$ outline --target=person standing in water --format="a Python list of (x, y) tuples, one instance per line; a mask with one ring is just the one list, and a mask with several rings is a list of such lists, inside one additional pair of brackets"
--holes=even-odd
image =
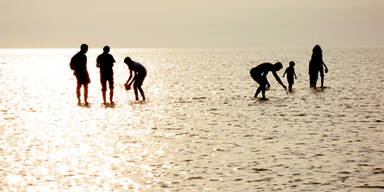
[(282, 69), (282, 64), (279, 62), (278, 62), (274, 64), (268, 63), (263, 63), (251, 69), (250, 72), (251, 77), (260, 85), (257, 90), (254, 96), (256, 99), (261, 90), (262, 94), (262, 99), (265, 100), (266, 100), (265, 94), (266, 86), (268, 82), (267, 77), (268, 72), (270, 72), (271, 71), (277, 81), (281, 84), (284, 89), (286, 89), (286, 86), (284, 85), (279, 77), (276, 72)]
[(324, 72), (323, 65), (324, 65), (326, 74), (328, 71), (328, 69), (323, 60), (322, 55), (322, 51), (320, 46), (319, 45), (315, 45), (315, 46), (313, 49), (313, 51), (311, 59), (309, 63), (309, 69), (310, 83), (310, 87), (312, 88), (316, 88), (316, 84), (318, 79), (318, 74), (320, 71), (321, 83), (321, 88), (323, 88), (324, 78)]
[(294, 78), (297, 79), (297, 77), (295, 73), (295, 68), (294, 70), (295, 63), (292, 61), (289, 62), (289, 67), (287, 67), (283, 75), (284, 78), (285, 74), (287, 74), (287, 79), (289, 86), (288, 91), (292, 92), (292, 87), (294, 83)]
[[(140, 100), (139, 99), (138, 94), (138, 89), (143, 99), (143, 101), (145, 101), (145, 97), (144, 92), (141, 86), (142, 86), (144, 80), (147, 74), (146, 68), (141, 64), (135, 61), (131, 60), (131, 58), (130, 57), (126, 57), (124, 60), (124, 63), (126, 63), (130, 71), (130, 75), (125, 85), (126, 90), (130, 90), (132, 82), (134, 87), (134, 92), (136, 101)], [(134, 77), (133, 75), (134, 72)]]
[(80, 51), (71, 58), (70, 65), (71, 70), (73, 70), (76, 77), (77, 81), (76, 93), (79, 105), (81, 104), (80, 93), (81, 86), (85, 87), (84, 88), (84, 101), (87, 106), (88, 104), (88, 100), (87, 102), (88, 94), (88, 84), (91, 82), (89, 76), (87, 69), (87, 57), (85, 54), (88, 50), (88, 45), (84, 44), (82, 44), (80, 48)]
[(102, 87), (102, 91), (103, 103), (106, 104), (106, 100), (107, 80), (109, 84), (110, 96), (110, 103), (113, 104), (113, 91), (114, 87), (113, 74), (113, 66), (115, 62), (115, 60), (111, 54), (109, 54), (110, 48), (109, 46), (105, 46), (103, 49), (103, 53), (98, 56), (97, 58), (97, 62), (96, 67), (100, 68), (100, 80)]

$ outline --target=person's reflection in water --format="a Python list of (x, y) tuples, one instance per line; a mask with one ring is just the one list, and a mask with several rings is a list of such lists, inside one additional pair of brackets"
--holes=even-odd
[(310, 87), (312, 88), (316, 88), (316, 84), (318, 79), (318, 74), (320, 71), (321, 83), (321, 88), (323, 88), (324, 78), (324, 72), (323, 65), (324, 65), (326, 74), (328, 71), (328, 69), (323, 60), (322, 55), (322, 51), (320, 46), (319, 45), (315, 45), (315, 46), (313, 49), (313, 51), (311, 59), (309, 63), (309, 69), (310, 83)]
[(88, 100), (87, 102), (88, 94), (88, 84), (91, 82), (89, 76), (87, 69), (87, 57), (85, 54), (88, 50), (88, 45), (84, 44), (82, 44), (80, 48), (80, 51), (71, 58), (70, 65), (71, 70), (73, 70), (76, 77), (77, 81), (76, 93), (79, 105), (81, 104), (80, 93), (81, 86), (85, 87), (84, 88), (84, 101), (87, 106), (88, 104)]

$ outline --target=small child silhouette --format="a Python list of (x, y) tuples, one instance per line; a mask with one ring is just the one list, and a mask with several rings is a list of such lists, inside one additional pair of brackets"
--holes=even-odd
[(295, 63), (292, 61), (289, 62), (289, 67), (287, 67), (283, 75), (284, 78), (285, 74), (287, 74), (287, 79), (289, 86), (288, 91), (290, 92), (292, 91), (292, 87), (294, 83), (294, 76), (296, 80), (297, 78), (297, 77), (295, 73), (294, 67)]

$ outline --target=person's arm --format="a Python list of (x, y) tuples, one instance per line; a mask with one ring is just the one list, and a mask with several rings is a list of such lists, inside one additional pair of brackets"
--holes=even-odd
[[(130, 75), (128, 79), (125, 84), (125, 85), (129, 85), (133, 82), (134, 79), (135, 78), (132, 79), (132, 78), (133, 76), (133, 70), (130, 69)], [(131, 79), (133, 81), (130, 83), (129, 83)]]
[(286, 87), (282, 82), (278, 75), (277, 75), (276, 71), (272, 71), (273, 74), (275, 78), (279, 83), (280, 84), (282, 85), (285, 90), (286, 88)]
[(324, 65), (325, 69), (325, 73), (328, 73), (328, 69), (325, 63), (323, 62), (321, 63)]
[(282, 77), (284, 77), (287, 72), (287, 69), (286, 69)]
[(269, 89), (270, 88), (270, 84), (267, 78), (266, 81), (266, 89)]
[(297, 77), (294, 71), (293, 75), (294, 73), (295, 79), (297, 79)]
[(100, 68), (98, 67), (100, 67), (99, 58), (99, 56), (96, 61), (96, 67)]
[(113, 56), (111, 56), (112, 58), (112, 67), (113, 67), (115, 62), (116, 62)]

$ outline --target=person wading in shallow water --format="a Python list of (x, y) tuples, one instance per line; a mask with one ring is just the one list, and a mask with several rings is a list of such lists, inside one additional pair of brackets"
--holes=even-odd
[[(124, 63), (126, 63), (130, 71), (130, 75), (125, 85), (126, 90), (130, 90), (132, 82), (134, 86), (134, 92), (136, 100), (137, 101), (139, 100), (138, 93), (138, 89), (143, 99), (143, 101), (145, 101), (145, 97), (143, 89), (141, 87), (145, 78), (147, 74), (146, 68), (141, 64), (137, 62), (133, 61), (132, 61), (130, 57), (126, 57), (124, 60)], [(132, 79), (133, 74), (134, 72), (134, 76)], [(132, 80), (132, 81), (129, 80), (133, 79)]]
[(100, 80), (102, 87), (102, 91), (103, 103), (106, 104), (106, 99), (107, 81), (109, 82), (110, 96), (110, 103), (113, 104), (113, 91), (114, 87), (113, 74), (113, 69), (112, 69), (115, 62), (115, 60), (111, 54), (109, 54), (110, 48), (109, 46), (105, 46), (103, 49), (103, 53), (97, 57), (97, 62), (96, 67), (100, 68)]
[(85, 87), (84, 88), (84, 101), (87, 106), (88, 104), (88, 100), (87, 102), (88, 94), (88, 84), (91, 82), (89, 76), (87, 69), (87, 57), (85, 54), (88, 50), (88, 45), (84, 44), (82, 44), (80, 48), (80, 51), (71, 58), (70, 65), (71, 70), (73, 70), (76, 77), (77, 81), (76, 93), (78, 101), (78, 104), (81, 104), (80, 93), (81, 86)]
[(256, 99), (261, 90), (262, 94), (262, 99), (265, 100), (266, 100), (265, 94), (266, 86), (268, 82), (267, 77), (268, 72), (270, 72), (271, 71), (275, 78), (283, 87), (286, 91), (286, 87), (282, 82), (276, 72), (282, 69), (282, 64), (279, 62), (278, 62), (274, 64), (268, 63), (263, 63), (251, 69), (250, 72), (251, 77), (260, 85), (257, 90), (254, 96)]
[(318, 74), (320, 71), (321, 83), (321, 88), (323, 88), (324, 78), (324, 74), (323, 65), (324, 65), (326, 74), (328, 71), (328, 69), (323, 60), (322, 55), (322, 51), (320, 46), (319, 45), (315, 45), (315, 46), (313, 49), (313, 51), (311, 59), (309, 63), (309, 69), (310, 83), (310, 87), (314, 89), (316, 88), (316, 84), (318, 79)]
[(294, 83), (294, 78), (297, 79), (297, 76), (296, 76), (294, 67), (295, 65), (294, 61), (290, 61), (289, 63), (289, 67), (287, 67), (283, 75), (284, 78), (285, 74), (287, 74), (287, 79), (289, 86), (288, 91), (291, 92), (292, 92), (292, 87)]

